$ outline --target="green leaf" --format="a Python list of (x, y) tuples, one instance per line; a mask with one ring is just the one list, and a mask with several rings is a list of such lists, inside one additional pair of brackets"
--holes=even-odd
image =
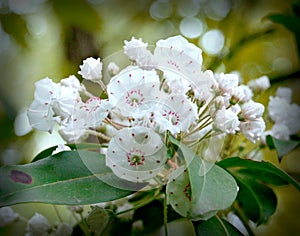
[(25, 165), (19, 165), (5, 166), (0, 169), (0, 206), (10, 205), (18, 203), (33, 202), (40, 202), (57, 204), (74, 205), (92, 204), (101, 202), (105, 202), (121, 198), (133, 193), (132, 192), (145, 186), (141, 184), (137, 184), (122, 180), (116, 177), (108, 167), (106, 167), (104, 155), (96, 152), (86, 151), (65, 151), (41, 160)]
[(91, 231), (95, 233), (95, 235), (101, 235), (101, 234), (109, 223), (109, 216), (105, 209), (97, 206), (93, 208), (93, 209), (89, 214), (87, 218), (87, 223), (89, 226), (91, 230)]
[(291, 140), (283, 140), (277, 139), (273, 137), (270, 135), (269, 134), (266, 138), (267, 144), (270, 149), (276, 149), (278, 156), (278, 157), (280, 161), (283, 157), (283, 156), (287, 154), (295, 148), (299, 143), (299, 141)]
[(22, 17), (22, 16), (12, 13), (7, 13), (9, 14), (0, 14), (0, 18), (2, 26), (4, 31), (10, 35), (15, 39), (17, 43), (24, 47), (27, 46), (26, 37), (26, 36), (28, 33), (26, 22)]
[(244, 235), (241, 232), (228, 222), (226, 220), (220, 219), (215, 216), (206, 221), (193, 221), (193, 225), (195, 230), (196, 235), (199, 236), (223, 235), (230, 236), (240, 236)]
[(287, 174), (270, 163), (264, 161), (260, 162), (233, 157), (223, 160), (217, 163), (217, 165), (229, 171), (235, 178), (238, 184), (239, 188), (237, 199), (237, 201), (247, 217), (254, 222), (258, 224), (265, 223), (274, 212), (276, 211), (277, 199), (276, 195), (270, 186), (279, 186), (291, 183), (300, 191), (300, 185), (292, 178)]
[[(69, 147), (70, 147), (71, 150), (79, 150), (83, 149), (90, 150), (100, 150), (98, 149), (102, 147), (101, 146), (100, 144), (92, 143), (82, 143), (78, 144), (64, 144)], [(59, 146), (57, 145), (50, 147), (42, 151), (36, 155), (32, 161), (33, 162), (43, 159), (52, 155), (53, 151)]]
[(180, 168), (172, 173), (166, 189), (167, 195), (172, 206), (177, 212), (183, 216), (194, 220), (198, 220), (202, 219), (205, 220), (215, 215), (218, 210), (222, 210), (228, 208), (234, 201), (237, 195), (238, 188), (235, 179), (227, 172), (218, 166), (203, 160), (198, 157), (194, 152), (174, 138), (170, 137), (171, 142), (178, 146), (178, 147), (189, 164), (187, 166), (185, 170), (181, 169)]
[(221, 161), (217, 163), (217, 165), (227, 170), (233, 174), (238, 172), (242, 173), (247, 172), (251, 174), (248, 176), (253, 176), (257, 181), (261, 181), (262, 183), (279, 186), (288, 184), (292, 184), (300, 192), (300, 184), (285, 172), (280, 169), (271, 163), (263, 161), (260, 162), (247, 159), (243, 159), (236, 157), (231, 157), (233, 158), (228, 158)]

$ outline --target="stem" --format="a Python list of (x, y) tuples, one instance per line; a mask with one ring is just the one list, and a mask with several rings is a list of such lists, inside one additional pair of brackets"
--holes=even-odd
[(148, 204), (154, 200), (158, 198), (157, 197), (156, 194), (160, 192), (159, 191), (155, 193), (153, 197), (154, 198), (148, 198), (150, 199), (134, 206), (133, 208), (127, 209), (126, 210), (115, 213), (115, 215), (120, 215), (124, 213), (129, 212), (133, 210), (135, 210), (144, 206)]
[(88, 133), (95, 136), (99, 137), (106, 141), (110, 141), (111, 138), (107, 136), (102, 133), (92, 130), (88, 130), (87, 133)]
[(127, 128), (128, 126), (121, 124), (111, 120), (112, 119), (106, 118), (104, 121), (104, 122), (109, 124), (118, 130), (122, 129), (123, 128)]
[(192, 143), (189, 145), (187, 146), (191, 147), (199, 143), (206, 138), (211, 137), (213, 130), (209, 130), (203, 137), (198, 140), (197, 140), (193, 143)]
[(224, 230), (226, 234), (226, 236), (230, 236), (230, 235), (226, 227), (223, 222), (217, 214), (216, 217), (224, 229)]
[(104, 91), (106, 95), (108, 95), (106, 87), (102, 80), (97, 80), (97, 82), (101, 87), (103, 91)]
[(167, 206), (167, 195), (165, 192), (164, 196), (165, 194), (164, 199), (164, 206), (163, 204), (164, 210), (163, 208), (164, 212), (163, 210), (164, 218), (164, 228), (165, 236), (168, 236), (168, 232), (167, 219), (167, 209), (168, 211)]

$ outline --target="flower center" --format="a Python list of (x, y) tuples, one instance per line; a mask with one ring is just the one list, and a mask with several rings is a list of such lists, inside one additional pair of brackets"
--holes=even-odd
[(144, 96), (139, 89), (137, 90), (132, 90), (128, 92), (127, 91), (127, 96), (125, 97), (126, 101), (126, 103), (133, 107), (137, 107), (137, 106), (141, 105), (144, 100), (143, 96)]
[(175, 112), (174, 111), (170, 111), (164, 110), (164, 113), (161, 115), (163, 116), (168, 120), (174, 125), (178, 125), (180, 120), (180, 116)]
[(132, 149), (134, 150), (130, 150), (130, 151), (127, 155), (127, 160), (130, 166), (140, 166), (144, 164), (145, 159), (144, 155), (146, 154), (142, 151), (137, 149)]

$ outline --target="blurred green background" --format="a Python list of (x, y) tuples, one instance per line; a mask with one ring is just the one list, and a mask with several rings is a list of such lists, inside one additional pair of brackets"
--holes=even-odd
[[(268, 74), (273, 86), (258, 100), (267, 105), (269, 94), (274, 94), (278, 86), (287, 86), (293, 89), (293, 101), (300, 103), (299, 95), (300, 87), (299, 81), (300, 9), (300, 2), (288, 0), (230, 0), (131, 0), (125, 1), (113, 0), (0, 0), (0, 69), (1, 73), (0, 100), (0, 165), (28, 163), (37, 153), (46, 148), (62, 142), (57, 132), (51, 134), (28, 130), (22, 115), (33, 99), (34, 82), (47, 76), (57, 82), (61, 79), (77, 73), (82, 60), (91, 56), (103, 59), (123, 49), (123, 40), (130, 40), (132, 36), (154, 45), (157, 40), (180, 34), (203, 49), (204, 68), (224, 72), (239, 71), (244, 82)], [(279, 195), (278, 210), (267, 225), (260, 226), (255, 232), (259, 235), (293, 235), (300, 231), (299, 220), (300, 213), (299, 194), (293, 187), (276, 188)], [(267, 152), (264, 157), (276, 164), (299, 180), (300, 173), (299, 152), (294, 151), (279, 164), (273, 152)], [(13, 207), (27, 217), (31, 217), (35, 211), (46, 214), (52, 222), (58, 221), (53, 207), (43, 204), (21, 204)], [(20, 221), (15, 229), (8, 228), (0, 232), (13, 235), (18, 227), (22, 228), (26, 225)], [(68, 221), (72, 221), (62, 205), (59, 209)]]

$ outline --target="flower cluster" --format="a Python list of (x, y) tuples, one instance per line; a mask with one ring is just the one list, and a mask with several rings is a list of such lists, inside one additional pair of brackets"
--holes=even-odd
[[(34, 100), (28, 110), (29, 120), (33, 128), (51, 132), (55, 124), (59, 124), (59, 133), (68, 142), (79, 142), (84, 140), (90, 135), (95, 135), (101, 138), (103, 142), (108, 142), (108, 147), (106, 151), (106, 163), (118, 177), (135, 182), (143, 182), (148, 181), (164, 170), (164, 166), (168, 161), (166, 148), (168, 135), (175, 137), (183, 143), (192, 147), (198, 144), (203, 140), (212, 137), (237, 134), (241, 133), (252, 142), (259, 140), (265, 129), (265, 123), (262, 117), (264, 112), (264, 106), (252, 100), (253, 93), (268, 88), (268, 77), (258, 78), (267, 82), (262, 83), (256, 80), (246, 85), (240, 84), (238, 75), (234, 73), (215, 73), (210, 70), (202, 70), (202, 50), (186, 40), (181, 36), (175, 36), (162, 40), (158, 40), (153, 52), (148, 49), (148, 44), (139, 39), (132, 38), (129, 42), (125, 40), (124, 52), (132, 64), (120, 70), (116, 63), (110, 63), (107, 68), (112, 76), (108, 84), (104, 86), (102, 71), (103, 65), (100, 59), (89, 58), (83, 61), (78, 73), (85, 79), (100, 85), (106, 98), (100, 98), (88, 92), (74, 75), (64, 79), (57, 83), (48, 78), (36, 82), (36, 90), (34, 96)], [(271, 112), (271, 117), (277, 116)], [(275, 101), (269, 105), (274, 106)]]
[(300, 129), (300, 123), (297, 121), (300, 116), (300, 107), (297, 103), (292, 103), (292, 89), (285, 87), (279, 87), (276, 92), (276, 96), (270, 96), (269, 100), (268, 109), (268, 115), (274, 123), (271, 129), (265, 132), (264, 135), (271, 135), (276, 138), (282, 140), (290, 140), (290, 135), (297, 134)]

